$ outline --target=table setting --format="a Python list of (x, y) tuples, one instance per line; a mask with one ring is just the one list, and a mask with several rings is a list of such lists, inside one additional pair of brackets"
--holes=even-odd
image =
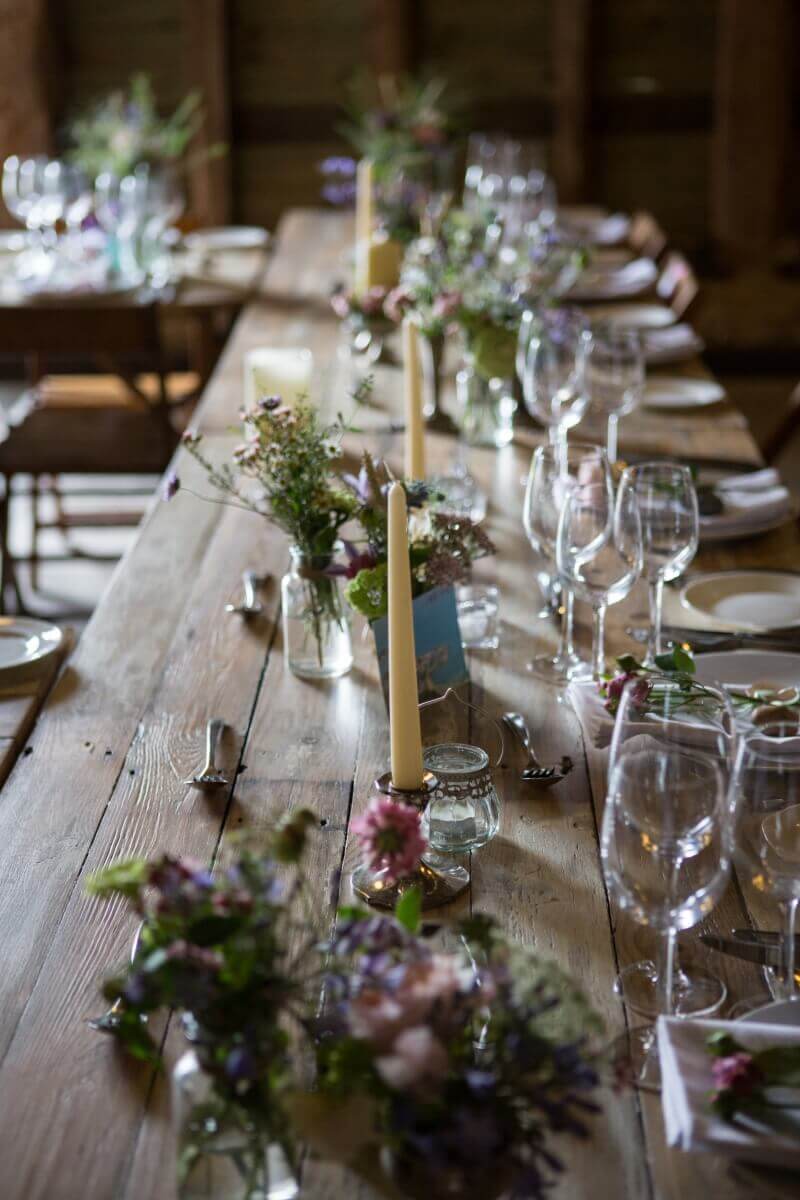
[[(394, 1198), (541, 1197), (596, 1170), (610, 1188), (650, 1157), (693, 1162), (705, 1190), (725, 1157), (787, 1169), (799, 1163), (794, 1074), (800, 1026), (795, 948), (800, 832), (800, 577), (786, 567), (797, 548), (793, 501), (773, 469), (698, 474), (693, 451), (714, 448), (714, 414), (727, 398), (693, 359), (702, 343), (667, 307), (628, 302), (655, 282), (650, 259), (592, 269), (592, 248), (626, 241), (628, 216), (563, 210), (552, 181), (516, 139), (478, 133), (469, 138), (462, 206), (431, 172), (394, 179), (422, 116), (442, 160), (452, 137), (441, 91), (415, 85), (385, 98), (399, 140), (375, 151), (375, 113), (356, 106), (351, 180), (356, 229), (348, 213), (292, 213), (277, 238), (265, 281), (313, 271), (325, 228), (335, 249), (307, 315), (246, 308), (219, 373), (182, 443), (132, 556), (140, 585), (123, 568), (77, 655), (78, 679), (109, 675), (92, 721), (73, 699), (43, 718), (50, 749), (35, 789), (12, 778), (7, 811), (36, 846), (32, 816), (58, 777), (57, 745), (69, 739), (86, 780), (91, 832), (51, 866), (39, 897), (61, 907), (38, 928), (8, 1061), (20, 1036), (49, 1056), (43, 987), (76, 969), (58, 1029), (53, 1093), (60, 1139), (120, 1102), (98, 1178), (146, 1155), (159, 1186), (166, 1180), (165, 1138), (175, 1147), (179, 1195), (281, 1200), (353, 1190)], [(261, 230), (212, 230), (183, 244), (201, 260), (266, 247)], [(665, 415), (661, 455), (635, 462), (627, 443), (649, 406)], [(23, 1122), (50, 1119), (49, 1103), (21, 1099), (1, 1137), (20, 1139), (21, 1179), (28, 1168)], [(119, 1094), (119, 1060), (100, 1035), (134, 1058), (151, 1099)], [(18, 629), (13, 654), (38, 658), (44, 634)], [(786, 550), (769, 569), (755, 551), (764, 536)], [(758, 465), (746, 429), (735, 427), (740, 455)], [(678, 410), (700, 431), (685, 438), (670, 423)], [(774, 1087), (785, 1109), (778, 1128), (768, 1111)], [(89, 1060), (65, 1115), (72, 1074)], [(771, 1025), (768, 1000), (784, 1005)]]

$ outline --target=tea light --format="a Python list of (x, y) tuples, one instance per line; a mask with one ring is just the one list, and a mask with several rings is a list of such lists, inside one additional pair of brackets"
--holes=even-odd
[(264, 347), (254, 349), (246, 353), (244, 361), (244, 388), (245, 408), (252, 409), (263, 396), (278, 395), (289, 405), (309, 391), (313, 369), (313, 354), (309, 348), (271, 348)]

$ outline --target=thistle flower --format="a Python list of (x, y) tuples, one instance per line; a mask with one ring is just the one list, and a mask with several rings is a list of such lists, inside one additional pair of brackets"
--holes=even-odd
[(414, 870), (428, 845), (422, 834), (420, 812), (408, 805), (397, 802), (387, 796), (376, 796), (370, 803), (365, 813), (352, 823), (352, 828), (358, 840), (368, 866), (373, 870), (386, 870), (386, 882), (393, 883), (408, 876)]
[(170, 501), (177, 493), (180, 489), (181, 484), (178, 474), (174, 471), (170, 471), (166, 477), (162, 486), (162, 497), (165, 502)]

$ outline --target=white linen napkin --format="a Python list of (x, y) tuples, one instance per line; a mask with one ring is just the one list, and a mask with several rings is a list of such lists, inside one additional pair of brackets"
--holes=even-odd
[(757, 528), (791, 512), (792, 501), (790, 492), (781, 482), (777, 471), (772, 468), (728, 477), (717, 482), (718, 493), (724, 504), (724, 510), (717, 515), (700, 517), (701, 537), (732, 536), (740, 532), (745, 535), (751, 528)]
[(777, 1046), (800, 1046), (800, 1026), (793, 1027), (754, 1023), (680, 1019), (660, 1017), (656, 1026), (662, 1079), (662, 1105), (667, 1143), (682, 1150), (696, 1152), (706, 1151), (774, 1166), (800, 1168), (800, 1137), (794, 1137), (777, 1123), (774, 1128), (761, 1121), (742, 1120), (732, 1124), (723, 1121), (710, 1110), (710, 1096), (713, 1091), (712, 1058), (705, 1047), (708, 1036), (717, 1030), (728, 1031), (746, 1050), (757, 1051)]
[(688, 323), (679, 323), (674, 325), (647, 330), (642, 335), (643, 350), (646, 362), (651, 365), (666, 364), (682, 361), (701, 353), (705, 347), (704, 341)]

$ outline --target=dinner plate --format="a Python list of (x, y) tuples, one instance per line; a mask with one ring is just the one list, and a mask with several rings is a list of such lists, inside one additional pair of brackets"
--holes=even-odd
[(608, 267), (603, 265), (589, 266), (569, 291), (569, 299), (578, 302), (600, 300), (610, 300), (621, 297), (634, 296), (646, 291), (654, 285), (658, 277), (658, 269), (652, 260), (645, 258), (639, 258), (622, 265)]
[(655, 328), (663, 328), (675, 323), (676, 317), (672, 310), (664, 305), (652, 304), (620, 303), (618, 304), (606, 304), (594, 306), (587, 314), (592, 324), (603, 322), (613, 327), (638, 329)]
[(61, 629), (50, 622), (33, 618), (17, 616), (2, 616), (0, 620), (0, 687), (5, 677), (33, 667), (41, 661), (58, 650), (63, 641), (63, 633)]
[(724, 389), (717, 383), (711, 380), (677, 377), (653, 376), (646, 381), (643, 402), (644, 406), (649, 409), (668, 410), (702, 407), (716, 403), (724, 399), (726, 394)]
[(757, 683), (769, 684), (779, 688), (800, 686), (800, 653), (794, 654), (781, 651), (768, 651), (743, 649), (737, 650), (702, 653), (696, 656), (696, 679), (701, 683), (707, 684), (716, 683), (726, 687), (742, 689)]
[(700, 541), (703, 546), (732, 542), (762, 535), (775, 530), (797, 515), (797, 508), (790, 502), (782, 512), (768, 514), (758, 519), (754, 516), (748, 524), (733, 528), (725, 528), (716, 517), (702, 517), (700, 521)]
[(800, 625), (800, 575), (788, 571), (754, 570), (731, 570), (712, 573), (696, 577), (685, 584), (681, 592), (681, 601), (689, 609), (735, 630), (767, 633), (770, 629), (790, 625)]
[(263, 248), (269, 240), (269, 232), (262, 227), (248, 226), (232, 226), (228, 227), (215, 227), (197, 230), (187, 235), (184, 240), (187, 248), (206, 252), (240, 250), (253, 250)]
[(748, 1013), (739, 1019), (745, 1023), (753, 1023), (782, 1026), (800, 1026), (800, 1000), (781, 1000), (768, 1003)]

